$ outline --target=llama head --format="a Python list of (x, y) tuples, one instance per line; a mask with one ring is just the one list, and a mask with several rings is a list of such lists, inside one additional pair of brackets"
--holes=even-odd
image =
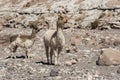
[(66, 17), (65, 14), (58, 14), (58, 19), (57, 24), (60, 25), (65, 25), (63, 24), (67, 23), (68, 19), (67, 15)]
[(37, 20), (33, 21), (30, 21), (29, 24), (30, 28), (32, 28), (36, 33), (40, 31), (42, 28), (40, 28), (38, 24), (39, 24), (39, 21)]
[(48, 30), (50, 27), (52, 29), (56, 29), (57, 22), (56, 24), (58, 17), (59, 16), (55, 13), (44, 13), (46, 14), (42, 14), (39, 18), (40, 22), (41, 20), (43, 25), (44, 23), (48, 26)]

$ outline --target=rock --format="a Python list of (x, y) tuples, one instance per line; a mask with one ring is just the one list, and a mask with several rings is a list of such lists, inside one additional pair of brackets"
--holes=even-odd
[(109, 26), (103, 26), (98, 28), (100, 30), (110, 30), (112, 28)]
[(71, 46), (76, 46), (76, 45), (74, 41), (71, 41)]
[(73, 59), (69, 61), (66, 61), (65, 64), (67, 66), (72, 66), (72, 65), (77, 63), (79, 61), (77, 59)]
[(77, 47), (73, 47), (73, 51), (75, 52), (79, 52), (78, 51)]
[(83, 9), (90, 9), (95, 8), (101, 6), (99, 5), (105, 6), (105, 3), (108, 1), (100, 0), (95, 1), (93, 0), (83, 0), (85, 1), (81, 2), (81, 4), (80, 8)]
[(66, 61), (65, 64), (67, 66), (71, 66), (73, 64), (69, 61)]
[(68, 46), (66, 49), (67, 54), (68, 53), (70, 53), (70, 48)]
[(71, 46), (76, 46), (80, 44), (81, 40), (80, 36), (73, 36), (75, 37), (71, 37), (70, 42), (71, 40)]
[(107, 49), (103, 49), (101, 52), (101, 54), (98, 59), (97, 62), (98, 65), (108, 65), (106, 66), (113, 65), (119, 65), (120, 63), (120, 51), (113, 48), (105, 48)]
[(109, 48), (109, 46), (113, 46), (114, 45), (115, 47), (114, 42), (114, 38), (113, 38), (110, 36), (105, 36), (107, 37), (102, 37), (100, 38), (98, 43), (102, 46), (101, 47), (105, 48)]
[(120, 39), (115, 39), (114, 43), (112, 44), (115, 46), (116, 46), (120, 45)]
[(52, 77), (58, 76), (59, 74), (59, 70), (55, 68), (51, 70), (50, 75)]
[(116, 25), (112, 25), (114, 26), (111, 26), (111, 28), (116, 29), (120, 29), (120, 26)]
[(72, 64), (76, 64), (78, 60), (76, 59), (72, 59), (71, 62)]
[(117, 71), (118, 74), (120, 74), (120, 66)]

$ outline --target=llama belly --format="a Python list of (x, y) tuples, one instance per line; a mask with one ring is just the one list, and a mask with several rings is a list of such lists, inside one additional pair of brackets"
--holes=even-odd
[(65, 41), (59, 40), (57, 44), (57, 47), (63, 47), (65, 45)]
[(23, 48), (29, 48), (33, 45), (33, 41), (29, 40), (27, 40), (23, 42), (21, 40), (21, 43), (16, 44)]
[(62, 48), (64, 46), (65, 42), (64, 40), (54, 38), (50, 41), (51, 43), (50, 44), (54, 49), (58, 48)]
[(56, 30), (49, 30), (44, 34), (44, 38), (43, 38), (45, 43), (48, 45), (50, 44), (50, 42), (51, 38), (55, 31)]

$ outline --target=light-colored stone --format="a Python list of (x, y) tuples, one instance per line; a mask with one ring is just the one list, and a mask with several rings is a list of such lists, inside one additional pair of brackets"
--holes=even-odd
[(70, 66), (73, 64), (69, 61), (67, 61), (66, 60), (65, 65)]
[(79, 61), (76, 59), (72, 59), (70, 60), (65, 62), (65, 65), (69, 66), (73, 66), (72, 65), (77, 63)]
[(105, 48), (107, 49), (103, 49), (101, 54), (98, 59), (97, 64), (100, 65), (109, 65), (107, 66), (112, 65), (119, 65), (120, 63), (120, 51), (113, 48)]

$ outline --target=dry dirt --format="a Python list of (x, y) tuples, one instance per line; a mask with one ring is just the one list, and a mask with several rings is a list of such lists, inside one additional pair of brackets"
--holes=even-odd
[[(6, 44), (0, 45), (1, 56), (0, 57), (0, 79), (3, 80), (47, 80), (112, 80), (119, 80), (120, 78), (118, 73), (117, 72), (119, 66), (100, 66), (96, 65), (96, 62), (100, 53), (100, 49), (103, 47), (118, 47), (119, 51), (120, 49), (120, 47), (119, 46), (115, 46), (112, 44), (106, 44), (102, 45), (102, 42), (100, 45), (100, 38), (105, 37), (115, 36), (120, 37), (120, 33), (119, 30), (106, 30), (102, 31), (98, 30), (94, 30), (76, 29), (68, 29), (64, 30), (65, 37), (66, 39), (66, 43), (65, 47), (60, 56), (60, 65), (58, 66), (44, 64), (46, 63), (46, 59), (44, 47), (42, 39), (43, 35), (46, 30), (46, 28), (38, 33), (35, 43), (31, 49), (29, 53), (30, 58), (29, 59), (25, 59), (24, 57), (25, 53), (24, 52), (20, 47), (15, 54), (17, 57), (17, 59), (13, 59), (9, 58), (10, 54), (7, 54), (3, 51), (5, 47), (7, 47), (8, 44)], [(1, 30), (0, 35), (12, 34), (17, 33), (21, 30), (19, 29), (6, 28), (2, 31)], [(71, 65), (67, 65), (66, 61), (70, 62), (72, 60), (76, 60), (76, 62)], [(69, 48), (69, 53), (67, 53), (66, 48)], [(26, 31), (30, 31), (30, 29), (26, 29)]]

